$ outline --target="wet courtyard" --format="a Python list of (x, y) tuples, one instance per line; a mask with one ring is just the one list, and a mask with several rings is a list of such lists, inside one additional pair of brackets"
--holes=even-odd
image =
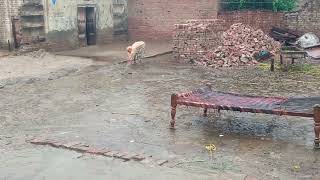
[[(0, 162), (0, 177), (6, 179), (145, 179), (243, 179), (247, 176), (253, 176), (259, 179), (320, 179), (320, 152), (313, 149), (314, 132), (312, 119), (231, 112), (218, 113), (211, 110), (208, 117), (202, 117), (203, 110), (196, 108), (178, 107), (176, 130), (169, 129), (170, 111), (170, 97), (172, 93), (181, 92), (201, 87), (209, 82), (215, 90), (244, 94), (301, 97), (320, 96), (320, 78), (307, 75), (264, 71), (255, 67), (245, 67), (229, 69), (210, 69), (177, 62), (170, 54), (144, 60), (142, 64), (134, 65), (118, 64), (124, 59), (115, 57), (111, 62), (107, 58), (99, 57), (99, 61), (87, 59), (90, 63), (75, 70), (59, 69), (49, 75), (30, 78), (33, 80), (16, 81), (0, 88)], [(162, 165), (149, 161), (137, 162), (124, 162), (118, 159), (81, 154), (71, 151), (44, 146), (31, 145), (25, 140), (31, 137), (41, 137), (63, 142), (77, 141), (100, 147), (107, 147), (117, 151), (139, 153), (151, 159), (159, 159), (168, 161)], [(214, 144), (217, 149), (209, 153), (204, 146)]]

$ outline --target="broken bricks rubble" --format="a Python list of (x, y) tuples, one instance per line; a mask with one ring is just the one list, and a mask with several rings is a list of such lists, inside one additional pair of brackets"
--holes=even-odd
[[(55, 140), (43, 138), (38, 138), (40, 139), (34, 138), (30, 138), (32, 139), (25, 140), (29, 143), (36, 145), (50, 146), (55, 148), (59, 148), (66, 149), (72, 151), (76, 151), (76, 152), (102, 156), (115, 158), (124, 160), (125, 161), (131, 161), (129, 160), (141, 162), (144, 160), (148, 158), (142, 154), (129, 152), (125, 152), (112, 150), (108, 148), (102, 148), (92, 147), (83, 143), (79, 142), (69, 142), (65, 143)], [(164, 159), (149, 159), (152, 161), (160, 166), (161, 166), (169, 162), (168, 160)], [(151, 157), (153, 156), (148, 156)]]
[(204, 57), (208, 52), (208, 51), (213, 49), (219, 45), (222, 39), (222, 33), (226, 30), (225, 25), (225, 21), (217, 19), (209, 19), (205, 20), (190, 20), (183, 24), (176, 24), (174, 33), (173, 38), (173, 53), (176, 59), (184, 60), (188, 62), (191, 62), (199, 60), (199, 58)]
[[(278, 54), (282, 45), (267, 35), (261, 30), (252, 29), (250, 26), (239, 23), (233, 25), (229, 29), (225, 30), (223, 21), (216, 20), (214, 21), (200, 21), (197, 23), (192, 22), (182, 25), (176, 25), (176, 33), (174, 36), (174, 45), (173, 49), (176, 60), (177, 59), (197, 64), (216, 68), (219, 67), (228, 67), (246, 65), (253, 65), (257, 63), (253, 56), (260, 51), (267, 51), (273, 54)], [(220, 28), (215, 27), (220, 25)]]

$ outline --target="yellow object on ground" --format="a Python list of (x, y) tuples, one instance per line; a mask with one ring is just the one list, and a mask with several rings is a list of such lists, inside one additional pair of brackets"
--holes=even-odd
[(216, 146), (213, 144), (209, 144), (204, 147), (208, 150), (207, 151), (211, 152), (216, 151)]

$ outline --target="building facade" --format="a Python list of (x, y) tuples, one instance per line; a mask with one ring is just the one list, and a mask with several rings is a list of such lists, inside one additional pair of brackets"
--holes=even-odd
[(1, 11), (0, 20), (0, 48), (7, 47), (8, 47), (8, 42), (10, 45), (13, 41), (12, 34), (12, 28), (11, 17), (17, 17), (19, 13), (19, 9), (21, 6), (23, 2), (23, 0), (0, 0), (0, 13)]
[(8, 42), (11, 44), (39, 44), (47, 46), (47, 48), (59, 49), (74, 48), (82, 46), (106, 43), (110, 42), (115, 39), (126, 39), (127, 29), (127, 5), (126, 0), (39, 0), (0, 0), (0, 10), (5, 13), (0, 19), (1, 23), (0, 28), (0, 47), (8, 47)]
[(183, 23), (190, 19), (221, 19), (226, 21), (230, 25), (234, 23), (244, 23), (256, 28), (263, 29), (267, 34), (273, 26), (280, 26), (305, 32), (313, 32), (320, 36), (319, 32), (320, 26), (319, 10), (320, 4), (318, 0), (299, 0), (300, 8), (296, 12), (288, 13), (277, 13), (269, 11), (251, 11), (219, 12), (219, 0), (113, 0), (0, 0), (0, 48), (5, 48), (27, 44), (37, 45), (50, 50), (57, 50), (70, 49), (89, 45), (110, 43), (115, 40), (171, 40), (175, 24)]

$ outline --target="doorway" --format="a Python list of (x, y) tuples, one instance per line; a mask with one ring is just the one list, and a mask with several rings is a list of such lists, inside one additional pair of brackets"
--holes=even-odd
[(87, 6), (83, 7), (78, 7), (78, 31), (80, 46), (95, 45), (96, 43), (96, 8), (94, 7), (88, 6), (90, 7)]

